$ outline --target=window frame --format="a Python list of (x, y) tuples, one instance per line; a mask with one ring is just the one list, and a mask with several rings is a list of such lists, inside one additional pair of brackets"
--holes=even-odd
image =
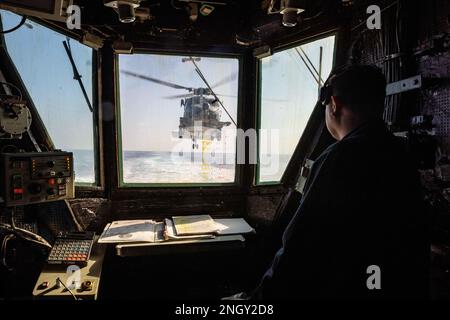
[[(261, 100), (262, 100), (262, 58), (257, 58), (257, 91), (256, 89), (257, 96), (256, 116), (257, 148), (257, 163), (255, 167), (255, 173), (254, 186), (258, 187), (271, 186), (277, 186), (284, 185), (286, 179), (285, 174), (288, 170), (295, 154), (295, 151), (298, 147), (306, 133), (306, 131), (308, 124), (306, 125), (305, 129), (299, 138), (296, 147), (293, 151), (290, 159), (279, 181), (260, 181), (260, 132), (261, 128), (262, 106)], [(282, 44), (273, 48), (271, 55), (288, 50), (333, 36), (335, 37), (334, 42), (332, 68), (335, 66), (337, 55), (338, 31), (334, 30), (316, 35), (312, 37), (295, 41)], [(313, 107), (308, 123), (310, 122), (315, 110)]]
[[(203, 188), (226, 187), (234, 187), (242, 185), (243, 170), (242, 165), (237, 164), (237, 151), (235, 157), (235, 166), (234, 181), (227, 183), (223, 182), (213, 183), (215, 182), (207, 183), (124, 183), (123, 178), (122, 130), (121, 111), (120, 88), (120, 71), (119, 60), (120, 56), (125, 54), (114, 54), (115, 76), (115, 109), (116, 143), (117, 156), (116, 158), (117, 168), (117, 188), (122, 190), (137, 189), (160, 189), (165, 188), (173, 190), (184, 188)], [(236, 115), (237, 128), (240, 128), (243, 116), (242, 96), (243, 66), (243, 59), (242, 55), (233, 53), (190, 52), (185, 50), (181, 51), (172, 50), (168, 51), (145, 49), (134, 50), (133, 54), (140, 54), (157, 55), (187, 57), (192, 56), (210, 58), (227, 58), (236, 59), (238, 63), (238, 75), (237, 79), (238, 83), (237, 98), (237, 117)]]
[[(86, 182), (75, 182), (76, 191), (86, 192), (103, 190), (101, 175), (101, 157), (99, 143), (100, 145), (100, 128), (99, 105), (99, 79), (98, 64), (99, 52), (95, 49), (83, 43), (75, 37), (75, 34), (69, 32), (65, 32), (51, 24), (46, 23), (36, 18), (29, 17), (28, 19), (41, 27), (58, 34), (67, 37), (92, 50), (92, 86), (91, 91), (92, 99), (91, 104), (93, 109), (92, 114), (93, 137), (94, 165), (94, 180), (92, 183)], [(4, 34), (0, 34), (3, 47), (14, 67), (14, 71), (20, 79), (22, 85), (26, 92), (26, 94), (30, 99), (30, 106), (35, 113), (33, 121), (38, 121), (42, 128), (43, 133), (50, 142), (52, 150), (59, 150), (54, 144), (53, 140), (47, 129), (47, 127), (36, 106), (33, 98), (28, 91), (26, 83), (24, 82), (20, 73), (15, 66), (14, 60), (8, 50), (7, 41)]]

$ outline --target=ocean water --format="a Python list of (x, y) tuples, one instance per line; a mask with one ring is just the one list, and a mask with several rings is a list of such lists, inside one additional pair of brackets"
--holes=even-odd
[[(143, 151), (125, 151), (123, 154), (123, 183), (231, 183), (235, 181), (235, 156), (232, 154), (216, 154), (207, 156), (203, 155), (199, 152), (181, 155), (177, 153), (167, 152)], [(74, 160), (75, 178), (77, 182), (88, 183), (93, 183), (95, 180), (94, 169), (94, 154), (92, 150), (71, 150), (74, 155)], [(260, 170), (260, 181), (278, 181), (281, 177), (288, 163), (290, 156), (285, 155), (283, 156), (264, 156)]]
[(215, 155), (214, 159), (203, 159), (201, 153), (183, 154), (182, 157), (179, 153), (165, 152), (141, 151), (125, 151), (123, 157), (123, 181), (126, 183), (231, 183), (235, 181), (235, 168), (234, 155), (228, 155), (228, 163), (226, 160), (227, 155)]
[(94, 150), (66, 150), (72, 152), (73, 152), (74, 160), (75, 181), (81, 183), (95, 183), (95, 169)]

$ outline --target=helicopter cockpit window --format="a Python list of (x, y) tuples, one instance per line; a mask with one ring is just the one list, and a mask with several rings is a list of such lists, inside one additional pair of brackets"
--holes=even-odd
[(199, 57), (150, 54), (119, 55), (120, 111), (120, 128), (121, 182), (124, 186), (154, 184), (158, 185), (203, 184), (230, 184), (235, 182), (236, 170), (236, 134), (238, 107), (238, 82), (239, 60), (234, 58)]
[[(93, 50), (81, 44), (32, 21), (28, 20), (25, 25), (13, 32), (4, 35), (7, 50), (32, 99), (47, 130), (54, 144), (55, 148), (73, 152), (74, 158), (75, 177), (77, 184), (93, 184), (96, 180), (95, 172), (94, 139), (92, 103), (93, 74), (92, 67)], [(7, 11), (0, 11), (3, 27), (6, 31), (19, 24), (21, 17)], [(74, 78), (74, 72), (63, 42), (65, 41), (84, 84), (86, 94), (85, 98), (78, 82)]]
[(319, 87), (325, 81), (332, 69), (334, 58), (335, 35), (279, 52), (261, 59), (260, 106), (259, 162), (257, 179), (257, 183), (276, 183), (280, 181), (311, 115), (317, 100)]

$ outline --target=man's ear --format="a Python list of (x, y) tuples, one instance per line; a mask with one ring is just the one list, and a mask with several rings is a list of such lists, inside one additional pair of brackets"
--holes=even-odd
[(335, 96), (331, 96), (331, 111), (334, 116), (338, 115), (342, 112), (343, 104), (342, 100), (339, 97)]

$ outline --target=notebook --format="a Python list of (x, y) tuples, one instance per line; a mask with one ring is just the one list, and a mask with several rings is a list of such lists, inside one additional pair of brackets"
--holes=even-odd
[(179, 240), (200, 239), (211, 239), (215, 237), (215, 235), (211, 234), (206, 234), (186, 235), (178, 235), (176, 231), (175, 230), (174, 225), (172, 219), (165, 219), (165, 229), (164, 236), (165, 240)]
[(123, 220), (119, 221), (115, 221), (107, 225), (99, 239), (98, 243), (117, 243), (140, 242), (155, 242), (163, 240), (162, 233), (164, 228), (162, 223), (158, 223), (152, 220)]
[(202, 234), (213, 234), (220, 230), (219, 228), (211, 217), (210, 215), (193, 215), (189, 216), (173, 216), (172, 219), (175, 230), (177, 236), (195, 235)]

